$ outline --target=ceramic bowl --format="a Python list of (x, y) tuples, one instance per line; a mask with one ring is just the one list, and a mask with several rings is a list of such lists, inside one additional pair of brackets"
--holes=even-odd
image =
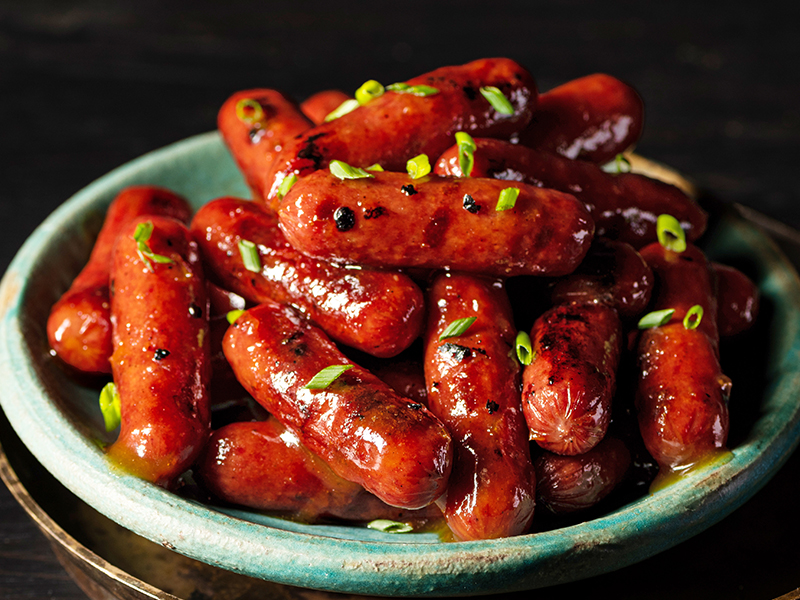
[(120, 188), (135, 184), (160, 184), (188, 197), (195, 206), (222, 195), (250, 195), (217, 133), (208, 133), (148, 154), (106, 175), (68, 200), (31, 235), (11, 264), (0, 285), (0, 402), (15, 431), (44, 467), (87, 504), (132, 531), (187, 556), (246, 575), (296, 586), (360, 594), (427, 596), (481, 594), (538, 588), (596, 575), (637, 562), (678, 543), (717, 522), (752, 496), (787, 459), (800, 435), (800, 285), (796, 273), (765, 234), (742, 219), (725, 211), (703, 240), (710, 257), (745, 267), (761, 288), (764, 310), (756, 333), (728, 359), (735, 384), (731, 410), (737, 429), (731, 436), (733, 457), (729, 462), (697, 472), (653, 494), (646, 495), (597, 518), (556, 529), (501, 540), (444, 543), (432, 533), (393, 535), (358, 527), (300, 524), (243, 510), (222, 509), (188, 500), (112, 468), (101, 449), (108, 440), (97, 405), (98, 386), (82, 384), (66, 374), (50, 356), (44, 329), (48, 311), (86, 261), (107, 206)]

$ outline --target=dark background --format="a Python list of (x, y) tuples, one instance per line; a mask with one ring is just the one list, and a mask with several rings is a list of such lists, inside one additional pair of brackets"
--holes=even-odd
[[(399, 3), (317, 1), (271, 2), (158, 1), (0, 1), (0, 8), (0, 270), (4, 270), (25, 238), (60, 203), (101, 175), (135, 157), (182, 138), (214, 129), (217, 108), (235, 90), (258, 86), (282, 89), (300, 100), (323, 88), (354, 90), (365, 80), (400, 81), (440, 66), (493, 55), (515, 58), (531, 70), (543, 91), (572, 78), (602, 70), (635, 86), (646, 102), (646, 124), (638, 152), (673, 166), (719, 198), (749, 205), (794, 226), (800, 226), (797, 164), (800, 154), (800, 39), (797, 32), (798, 10), (767, 2), (590, 2), (586, 1)], [(765, 497), (768, 489), (722, 524), (690, 542), (697, 551), (720, 555), (731, 566), (719, 580), (719, 597), (770, 598), (800, 586), (800, 563), (781, 564), (780, 545), (794, 542), (780, 524), (782, 515), (797, 517), (793, 499)], [(0, 598), (83, 597), (51, 556), (44, 541), (4, 488), (0, 485)], [(742, 552), (797, 575), (759, 587), (737, 581), (736, 574), (764, 566), (754, 558), (744, 561)], [(791, 481), (800, 474), (796, 458), (778, 476), (778, 481)], [(763, 531), (758, 541), (737, 535), (733, 525)]]

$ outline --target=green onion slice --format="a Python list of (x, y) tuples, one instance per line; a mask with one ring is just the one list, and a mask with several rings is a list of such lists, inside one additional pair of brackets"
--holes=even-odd
[(455, 135), (456, 142), (458, 148), (459, 166), (462, 176), (469, 177), (474, 165), (474, 153), (476, 146), (474, 139), (466, 132), (458, 131)]
[(289, 192), (298, 179), (296, 173), (291, 173), (288, 177), (284, 178), (279, 187), (277, 194), (279, 200), (283, 199)]
[(388, 91), (392, 91), (398, 93), (410, 94), (415, 96), (424, 97), (434, 95), (439, 93), (439, 89), (425, 85), (420, 85), (410, 86), (405, 83), (396, 83), (388, 85), (385, 89)]
[(479, 91), (489, 102), (497, 112), (506, 115), (510, 115), (514, 114), (514, 109), (511, 103), (500, 90), (500, 89), (494, 86), (482, 86)]
[(654, 311), (645, 315), (638, 321), (638, 329), (647, 329), (660, 326), (668, 323), (675, 311), (675, 309), (664, 309), (662, 310)]
[(309, 389), (320, 390), (325, 389), (342, 374), (353, 367), (353, 364), (347, 365), (332, 365), (322, 369), (303, 387)]
[(630, 161), (622, 154), (617, 154), (614, 160), (606, 164), (601, 167), (603, 171), (614, 174), (627, 173), (631, 171), (632, 167)]
[(342, 161), (336, 160), (332, 160), (329, 165), (329, 169), (332, 174), (341, 180), (348, 179), (373, 178), (375, 176), (361, 168), (353, 167)]
[(230, 325), (233, 325), (238, 319), (241, 315), (246, 312), (243, 310), (232, 310), (226, 313), (226, 318)]
[(248, 271), (260, 273), (262, 268), (259, 253), (256, 244), (249, 240), (244, 239), (240, 239), (238, 243), (238, 247), (245, 267)]
[(330, 113), (325, 117), (324, 122), (329, 122), (351, 112), (360, 106), (358, 100), (353, 99), (346, 100)]
[(439, 337), (440, 342), (441, 341), (448, 338), (460, 336), (467, 331), (472, 324), (476, 321), (477, 317), (469, 317), (458, 319), (450, 323), (441, 334)]
[(166, 256), (155, 254), (149, 246), (148, 243), (154, 228), (152, 221), (138, 223), (134, 231), (133, 238), (137, 243), (137, 252), (140, 258), (146, 265), (148, 269), (152, 272), (154, 271), (151, 261), (161, 264), (167, 264), (175, 262), (172, 259)]
[(414, 530), (410, 524), (384, 519), (376, 519), (367, 524), (368, 528), (386, 533), (408, 533)]
[(236, 114), (240, 121), (248, 125), (252, 125), (258, 122), (263, 122), (265, 115), (262, 106), (255, 100), (250, 98), (246, 98), (238, 101), (235, 107)]
[(693, 305), (687, 312), (683, 320), (684, 327), (688, 330), (694, 329), (698, 327), (703, 317), (704, 311), (702, 305)]
[(106, 431), (109, 432), (115, 429), (120, 425), (121, 419), (121, 404), (119, 394), (114, 383), (110, 382), (103, 387), (100, 393), (99, 400), (99, 406), (104, 420)]
[(381, 172), (385, 172), (383, 168), (380, 164), (376, 163), (366, 168), (367, 171)]
[(375, 80), (369, 80), (363, 84), (355, 93), (355, 98), (360, 105), (366, 104), (371, 100), (384, 94), (385, 90), (384, 86)]
[(676, 218), (668, 214), (663, 214), (658, 216), (657, 221), (657, 235), (659, 243), (666, 249), (679, 253), (685, 251), (687, 247), (685, 233)]
[(514, 187), (503, 189), (500, 193), (496, 207), (496, 211), (503, 211), (511, 209), (514, 207), (521, 189)]
[(412, 179), (418, 179), (427, 175), (431, 172), (431, 166), (428, 158), (426, 154), (421, 154), (408, 160), (406, 166), (408, 174), (410, 175)]
[(515, 341), (516, 353), (520, 363), (526, 366), (531, 364), (533, 357), (532, 341), (528, 333), (521, 330), (517, 335)]

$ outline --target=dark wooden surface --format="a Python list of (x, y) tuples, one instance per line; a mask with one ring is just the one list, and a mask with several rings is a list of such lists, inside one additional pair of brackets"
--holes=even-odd
[[(648, 118), (638, 152), (677, 168), (718, 197), (752, 206), (792, 225), (800, 227), (800, 191), (796, 172), (800, 151), (800, 48), (796, 30), (798, 10), (767, 2), (700, 3), (695, 0), (664, 3), (530, 2), (452, 2), (446, 7), (429, 2), (392, 3), (392, 10), (371, 2), (243, 2), (130, 0), (113, 2), (89, 1), (0, 0), (0, 270), (4, 270), (25, 238), (60, 203), (99, 176), (136, 156), (188, 136), (214, 129), (217, 108), (234, 90), (257, 86), (280, 88), (301, 99), (325, 87), (353, 90), (369, 77), (388, 82), (405, 79), (433, 68), (491, 55), (508, 55), (532, 69), (542, 91), (575, 77), (604, 70), (633, 84), (644, 98)], [(666, 556), (664, 578), (687, 578), (704, 597), (773, 598), (800, 586), (799, 553), (786, 552), (800, 535), (796, 506), (800, 460), (795, 456), (768, 486), (734, 515)], [(0, 598), (85, 598), (55, 560), (46, 543), (4, 487), (0, 486)], [(664, 597), (691, 597), (675, 585), (663, 587)], [(630, 582), (661, 589), (658, 581), (637, 581), (634, 569)]]

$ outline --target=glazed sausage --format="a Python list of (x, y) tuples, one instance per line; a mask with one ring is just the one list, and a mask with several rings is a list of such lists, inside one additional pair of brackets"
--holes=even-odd
[(152, 186), (134, 186), (123, 189), (115, 198), (108, 209), (103, 226), (94, 245), (88, 262), (75, 279), (68, 290), (51, 309), (47, 324), (47, 333), (50, 346), (62, 361), (78, 370), (89, 373), (111, 373), (111, 366), (109, 360), (113, 349), (110, 315), (109, 283), (113, 249), (119, 233), (138, 217), (151, 214), (169, 216), (187, 222), (191, 216), (191, 209), (186, 200), (169, 190)]
[(339, 90), (325, 90), (312, 95), (300, 104), (300, 109), (307, 118), (315, 125), (319, 125), (325, 122), (325, 118), (336, 109), (344, 102), (353, 97)]
[(279, 91), (259, 88), (240, 91), (232, 95), (221, 107), (217, 119), (219, 131), (253, 193), (255, 198), (264, 199), (268, 191), (265, 187), (264, 173), (273, 168), (277, 155), (290, 140), (313, 126), (312, 122), (305, 117), (295, 103)]
[(554, 152), (571, 159), (583, 159), (599, 164), (604, 164), (636, 143), (643, 129), (644, 109), (642, 100), (633, 88), (613, 77), (605, 74), (594, 74), (573, 80), (540, 95), (538, 106), (528, 127), (520, 136), (520, 143), (526, 146)]
[[(407, 160), (420, 154), (435, 158), (453, 143), (453, 135), (459, 131), (487, 137), (509, 137), (521, 131), (528, 123), (536, 103), (537, 93), (535, 83), (529, 72), (510, 59), (497, 58), (479, 60), (459, 66), (444, 67), (407, 81), (408, 86), (426, 85), (435, 88), (439, 93), (423, 97), (407, 93), (389, 91), (335, 120), (315, 127), (289, 142), (279, 156), (274, 169), (265, 179), (271, 182), (268, 196), (273, 205), (279, 186), (292, 172), (302, 177), (318, 169), (327, 167), (332, 158), (359, 167), (367, 167), (377, 163), (389, 171), (404, 171)], [(483, 86), (496, 86), (512, 104), (513, 114), (507, 115), (497, 112), (479, 90)]]
[[(621, 240), (639, 248), (657, 240), (656, 224), (659, 214), (670, 214), (679, 220), (688, 240), (695, 240), (704, 232), (707, 224), (707, 215), (696, 202), (675, 186), (635, 173), (610, 174), (591, 162), (571, 160), (552, 152), (529, 148), (501, 140), (479, 138), (475, 140), (474, 163), (471, 176), (520, 181), (540, 187), (549, 188), (569, 193), (585, 204), (596, 224), (596, 235)], [(440, 157), (433, 172), (440, 175), (463, 176), (459, 165), (458, 146), (453, 146)]]
[(427, 406), (427, 389), (423, 364), (415, 360), (393, 360), (389, 361), (383, 361), (381, 365), (370, 369), (375, 375), (400, 395)]
[[(527, 531), (533, 517), (535, 501), (535, 483), (525, 420), (521, 409), (519, 392), (520, 366), (514, 355), (515, 331), (509, 302), (501, 282), (462, 274), (444, 274), (435, 279), (429, 291), (429, 319), (425, 337), (425, 370), (430, 410), (446, 424), (454, 439), (454, 464), (445, 495), (438, 503), (452, 532), (460, 540), (489, 539), (517, 535)], [(469, 317), (477, 318), (467, 331), (457, 337), (439, 339), (453, 321)]]
[[(347, 269), (309, 258), (290, 246), (278, 226), (278, 221), (259, 204), (234, 198), (221, 198), (204, 205), (194, 217), (191, 228), (201, 247), (207, 267), (225, 288), (235, 291), (254, 305), (268, 299), (295, 305), (336, 341), (380, 357), (394, 356), (411, 344), (421, 333), (424, 323), (424, 299), (419, 287), (405, 274), (366, 268)], [(242, 239), (253, 242), (260, 257), (260, 269), (257, 273), (247, 269), (237, 246)]]
[[(307, 447), (322, 458), (341, 477), (360, 484), (390, 505), (405, 508), (420, 508), (433, 502), (444, 490), (452, 463), (452, 443), (446, 428), (421, 404), (401, 397), (368, 371), (347, 360), (322, 331), (305, 321), (292, 308), (269, 301), (243, 313), (229, 330), (224, 342), (225, 354), (239, 380), (251, 395), (286, 426), (296, 432)], [(305, 387), (318, 372), (332, 365), (347, 365), (351, 367), (325, 389), (309, 389)]]
[(729, 337), (749, 329), (755, 321), (758, 313), (760, 294), (758, 288), (750, 278), (738, 269), (717, 263), (712, 263), (712, 267), (716, 277), (718, 306), (717, 319), (719, 333), (720, 337)]
[[(642, 331), (638, 346), (639, 377), (636, 395), (639, 425), (645, 445), (659, 466), (658, 479), (662, 481), (671, 474), (680, 474), (698, 465), (715, 459), (726, 453), (727, 432), (729, 428), (728, 401), (732, 381), (721, 372), (718, 355), (718, 336), (713, 275), (704, 253), (690, 243), (682, 254), (668, 250), (657, 243), (645, 247), (641, 253), (656, 275), (658, 294), (654, 297), (653, 310), (674, 309), (674, 313), (667, 324)], [(683, 322), (688, 310), (697, 304), (703, 308), (703, 315), (696, 329), (686, 328)]]
[(108, 448), (108, 455), (112, 460), (134, 474), (157, 484), (167, 486), (194, 462), (208, 436), (210, 416), (208, 392), (210, 369), (208, 306), (199, 251), (187, 228), (177, 220), (153, 216), (146, 219), (152, 226), (152, 233), (146, 243), (151, 252), (170, 261), (163, 264), (147, 256), (134, 238), (135, 227), (128, 227), (118, 238), (112, 271), (111, 317), (114, 336), (114, 350), (111, 360), (114, 380), (121, 400), (121, 426), (118, 439)]
[(596, 504), (610, 493), (623, 479), (631, 463), (631, 454), (621, 440), (608, 436), (588, 452), (575, 456), (565, 456), (544, 452), (533, 461), (537, 480), (537, 501), (555, 514), (564, 514), (586, 509)]
[[(290, 244), (305, 254), (328, 260), (386, 267), (448, 267), (452, 269), (498, 276), (526, 274), (562, 276), (575, 269), (588, 250), (593, 234), (593, 222), (586, 208), (571, 195), (537, 188), (521, 183), (488, 179), (429, 177), (414, 179), (403, 173), (375, 173), (373, 178), (339, 180), (327, 170), (321, 170), (299, 180), (285, 197), (279, 213), (281, 226)], [(500, 193), (506, 188), (519, 188), (519, 196), (512, 210), (495, 211)]]
[(317, 522), (327, 517), (361, 521), (368, 521), (381, 518), (395, 520), (436, 516), (441, 513), (433, 506), (421, 511), (410, 511), (389, 506), (357, 484), (337, 476), (323, 460), (308, 450), (301, 442), (296, 433), (282, 425), (277, 419), (271, 417), (263, 421), (230, 423), (213, 433), (194, 471), (205, 488), (222, 500), (260, 510), (288, 513), (306, 522)]

